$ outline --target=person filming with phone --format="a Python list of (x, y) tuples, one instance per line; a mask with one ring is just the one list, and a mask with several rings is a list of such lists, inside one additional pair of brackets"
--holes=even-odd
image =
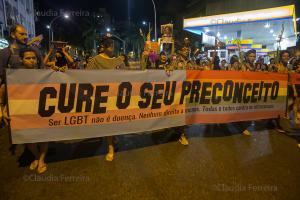
[[(74, 63), (73, 59), (68, 53), (65, 47), (61, 48), (55, 48), (51, 47), (48, 53), (44, 59), (44, 62), (46, 66), (56, 71), (60, 71), (63, 72), (67, 70), (68, 68), (72, 68), (72, 66)], [(50, 60), (49, 61), (50, 56), (55, 52), (55, 54), (54, 59)]]

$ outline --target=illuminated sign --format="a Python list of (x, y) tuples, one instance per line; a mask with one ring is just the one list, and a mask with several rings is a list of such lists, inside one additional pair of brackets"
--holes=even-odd
[(259, 50), (262, 49), (262, 44), (254, 44), (250, 47), (253, 49)]
[(279, 19), (290, 18), (294, 18), (295, 9), (295, 5), (289, 5), (287, 6), (277, 7), (273, 8), (250, 11), (241, 12), (225, 14), (212, 16), (200, 17), (196, 18), (184, 19), (184, 28), (193, 27), (202, 27), (215, 25), (234, 24), (244, 22), (250, 22), (266, 20)]
[(232, 41), (226, 40), (226, 48), (229, 49), (238, 49), (238, 44), (239, 44), (241, 49), (250, 49), (261, 50), (262, 48), (262, 44), (253, 44), (253, 40), (251, 39), (246, 39), (242, 40), (230, 40)]
[(227, 40), (226, 41), (226, 45), (229, 44), (227, 45), (231, 45), (236, 44), (234, 45), (239, 44), (244, 45), (249, 44), (253, 44), (253, 40), (251, 39), (245, 39), (243, 40), (229, 40), (231, 41)]

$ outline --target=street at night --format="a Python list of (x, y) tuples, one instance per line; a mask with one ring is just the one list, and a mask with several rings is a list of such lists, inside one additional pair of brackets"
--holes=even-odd
[(114, 162), (106, 162), (104, 158), (106, 149), (102, 139), (96, 139), (73, 142), (57, 143), (50, 143), (47, 159), (50, 171), (43, 175), (34, 174), (24, 166), (28, 158), (23, 152), (24, 146), (18, 144), (14, 157), (9, 150), (7, 133), (1, 132), (1, 143), (0, 147), (1, 157), (0, 165), (1, 171), (1, 199), (159, 199), (294, 199), (298, 199), (300, 173), (299, 168), (300, 162), (297, 142), (292, 138), (271, 129), (261, 129), (264, 124), (260, 123), (251, 137), (241, 135), (232, 127), (224, 125), (203, 126), (197, 125), (189, 128), (188, 134), (190, 145), (186, 147), (179, 144), (176, 140), (178, 136), (171, 131), (162, 133), (139, 135), (120, 136), (117, 145), (119, 149), (116, 153)]
[(93, 199), (108, 200), (118, 199), (127, 200), (196, 200), (200, 199), (217, 200), (221, 199), (254, 200), (300, 200), (300, 0), (294, 0), (131, 0), (97, 0), (81, 1), (59, 0), (2, 0), (0, 4), (0, 200), (72, 199), (85, 200)]

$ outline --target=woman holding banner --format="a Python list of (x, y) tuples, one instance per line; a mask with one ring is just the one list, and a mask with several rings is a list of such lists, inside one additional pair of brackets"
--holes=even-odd
[[(280, 52), (279, 57), (279, 61), (276, 65), (276, 70), (278, 73), (282, 73), (285, 74), (289, 73), (288, 64), (288, 62), (290, 58), (290, 52), (286, 50), (284, 50)], [(279, 116), (276, 120), (276, 126), (277, 126), (276, 130), (281, 133), (285, 133), (285, 129), (284, 131), (280, 124), (280, 118)], [(289, 85), (288, 86), (287, 100), (287, 104), (288, 104), (289, 95), (293, 95), (294, 93), (294, 92), (293, 88)], [(290, 110), (293, 110), (293, 104), (290, 106), (287, 105), (286, 115), (286, 118), (289, 119), (289, 114)]]
[[(245, 59), (243, 62), (242, 60), (241, 71), (247, 72), (245, 71), (255, 71), (255, 67), (254, 63), (256, 59), (256, 50), (252, 49), (248, 51), (247, 51), (245, 55)], [(251, 127), (254, 123), (254, 121), (250, 122), (252, 123), (248, 122), (242, 122), (245, 128), (244, 129), (242, 133), (242, 134), (246, 136), (250, 136), (251, 134), (250, 130), (249, 132), (250, 125)]]
[(255, 67), (254, 63), (256, 59), (256, 50), (252, 49), (248, 51), (247, 51), (245, 55), (245, 62), (242, 63), (242, 71), (255, 71)]
[[(45, 158), (47, 153), (48, 147), (48, 143), (46, 142), (42, 142), (44, 143), (31, 143), (26, 145), (29, 150), (31, 151), (34, 156), (34, 160), (30, 165), (30, 170), (36, 170), (39, 174), (43, 173), (47, 170), (47, 166), (45, 163)], [(27, 49), (22, 49), (20, 52), (20, 57), (22, 62), (22, 66), (19, 68), (32, 69), (37, 69), (38, 67), (37, 57), (36, 53), (33, 49), (29, 48), (25, 48)]]

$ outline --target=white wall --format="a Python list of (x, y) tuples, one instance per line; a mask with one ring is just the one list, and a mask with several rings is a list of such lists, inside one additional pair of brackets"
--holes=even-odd
[[(18, 11), (18, 15), (14, 16), (11, 15), (16, 13), (10, 13), (6, 12), (6, 14), (7, 18), (11, 17), (15, 19), (15, 23), (18, 23), (23, 25), (27, 30), (30, 37), (34, 37), (35, 35), (35, 28), (34, 15), (35, 15), (33, 7), (33, 0), (4, 0), (5, 4), (9, 4), (14, 8), (16, 8)], [(4, 12), (0, 11), (0, 19), (3, 18), (4, 18)], [(9, 31), (9, 28), (11, 27), (5, 27), (6, 30)], [(1, 2), (3, 1), (1, 0), (0, 0)], [(7, 5), (6, 6), (7, 9)], [(1, 5), (0, 7), (1, 9)]]

